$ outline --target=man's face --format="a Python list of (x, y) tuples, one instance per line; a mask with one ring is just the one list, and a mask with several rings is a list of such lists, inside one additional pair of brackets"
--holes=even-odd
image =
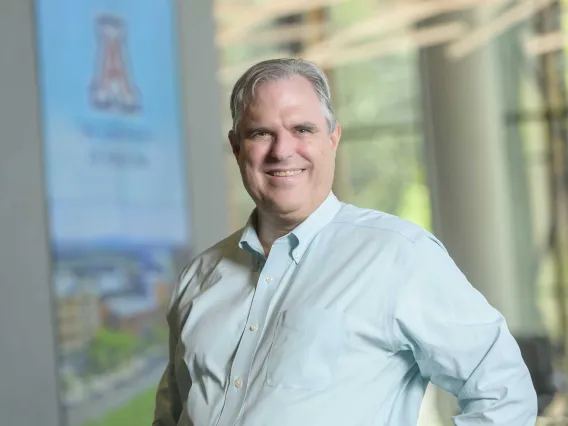
[(256, 88), (254, 100), (244, 113), (238, 129), (239, 137), (233, 132), (229, 132), (229, 138), (240, 169), (245, 187), (261, 212), (268, 214), (274, 214), (283, 219), (301, 221), (311, 214), (326, 198), (332, 187), (334, 171), (335, 155), (341, 132), (338, 124), (330, 135), (321, 103), (310, 81), (300, 76), (295, 76), (276, 82), (258, 84)]

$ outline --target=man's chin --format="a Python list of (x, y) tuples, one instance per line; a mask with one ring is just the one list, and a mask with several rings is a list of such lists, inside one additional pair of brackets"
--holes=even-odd
[(270, 198), (267, 203), (265, 203), (266, 208), (268, 214), (273, 213), (282, 216), (286, 216), (299, 214), (303, 209), (304, 211), (309, 202), (301, 202), (301, 198), (292, 194), (288, 195), (275, 197)]

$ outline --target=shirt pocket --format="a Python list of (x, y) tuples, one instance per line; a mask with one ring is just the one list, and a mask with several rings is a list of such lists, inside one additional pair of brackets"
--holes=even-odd
[(316, 390), (328, 387), (333, 379), (342, 345), (344, 341), (344, 319), (342, 314), (332, 310), (313, 308), (295, 308), (281, 312), (278, 320), (274, 337), (268, 356), (266, 383), (269, 387), (288, 389)]

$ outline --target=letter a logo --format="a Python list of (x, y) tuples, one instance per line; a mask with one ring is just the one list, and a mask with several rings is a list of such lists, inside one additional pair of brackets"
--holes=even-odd
[(120, 18), (106, 14), (98, 17), (96, 23), (98, 42), (97, 61), (95, 75), (90, 88), (90, 96), (92, 105), (97, 109), (118, 111), (124, 113), (132, 113), (140, 110), (140, 96), (137, 89), (132, 85), (126, 63), (125, 57), (126, 41), (126, 31), (124, 23)]

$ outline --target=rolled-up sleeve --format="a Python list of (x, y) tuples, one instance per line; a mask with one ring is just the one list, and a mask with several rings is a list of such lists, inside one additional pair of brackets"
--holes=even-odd
[(529, 373), (516, 342), (508, 329), (505, 319), (468, 281), (442, 246), (434, 238), (424, 237), (410, 244), (404, 259), (405, 276), (394, 299), (392, 315), (392, 344), (395, 350), (411, 350), (424, 378), (456, 396), (462, 413), (453, 419), (456, 426), (471, 426), (488, 425), (535, 426), (537, 410), (537, 399)]

